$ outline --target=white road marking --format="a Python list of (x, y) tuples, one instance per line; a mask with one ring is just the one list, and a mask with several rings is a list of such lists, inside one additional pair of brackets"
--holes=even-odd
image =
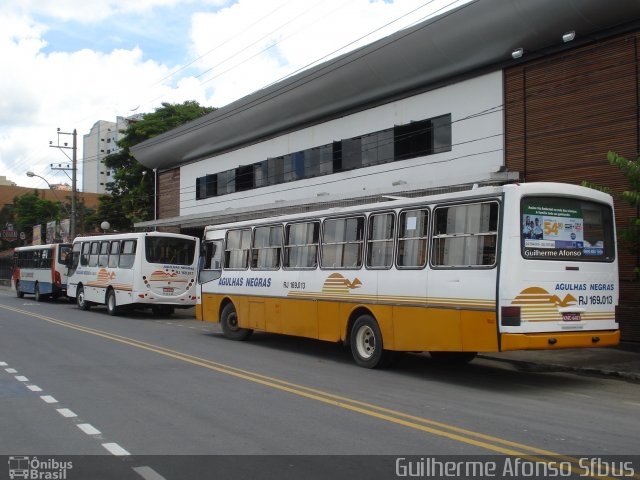
[(105, 443), (101, 445), (113, 455), (116, 456), (127, 456), (131, 455), (130, 453), (116, 443)]
[(46, 403), (52, 404), (53, 403), (58, 403), (58, 401), (53, 397), (49, 395), (45, 395), (47, 396), (41, 396), (40, 398)]
[(163, 476), (159, 474), (150, 467), (147, 466), (135, 467), (132, 470), (146, 480), (167, 480)]
[(23, 376), (15, 376), (15, 379), (18, 381), (23, 382), (27, 382), (29, 381), (27, 377)]
[(41, 392), (42, 390), (39, 386), (33, 385), (27, 385), (27, 388), (32, 391), (35, 392)]
[(69, 409), (65, 408), (61, 408), (63, 409), (57, 409), (58, 413), (60, 413), (63, 417), (70, 418), (77, 417), (77, 416), (74, 412)]
[(97, 435), (101, 434), (101, 432), (90, 424), (85, 423), (83, 424), (77, 424), (76, 426), (85, 433), (89, 435)]
[(7, 368), (4, 370), (8, 373), (9, 373), (13, 374), (18, 373), (16, 369), (12, 368)]
[(9, 365), (5, 362), (0, 362), (0, 366), (5, 367)]

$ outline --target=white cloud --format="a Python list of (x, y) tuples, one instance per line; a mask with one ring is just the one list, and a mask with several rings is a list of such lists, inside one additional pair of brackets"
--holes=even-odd
[[(129, 3), (118, 0), (57, 0), (24, 0), (0, 3), (0, 64), (4, 65), (0, 79), (0, 166), (2, 173), (21, 185), (42, 186), (42, 180), (26, 178), (25, 173), (29, 169), (53, 182), (64, 181), (66, 177), (49, 169), (49, 164), (67, 161), (61, 152), (49, 147), (49, 140), (56, 140), (56, 126), (68, 131), (77, 128), (79, 147), (93, 124), (100, 119), (115, 121), (115, 117), (152, 111), (164, 101), (176, 103), (194, 99), (203, 105), (219, 107), (265, 86), (327, 55), (335, 56), (363, 44), (369, 43), (422, 18), (432, 9), (455, 0), (436, 0), (425, 5), (425, 0), (396, 0), (392, 3), (366, 0), (331, 0), (308, 2), (293, 0), (239, 0), (233, 3), (223, 0), (137, 0)], [(129, 12), (147, 12), (156, 6), (173, 6), (191, 14), (191, 30), (177, 33), (173, 24), (171, 43), (182, 47), (185, 67), (172, 77), (168, 61), (162, 58), (149, 59), (149, 49), (143, 46), (122, 48), (102, 48), (102, 52), (91, 50), (82, 45), (62, 50), (46, 43), (45, 38), (50, 28), (61, 28), (49, 18), (74, 19), (85, 24), (117, 14), (118, 23), (130, 19), (132, 32), (137, 26), (137, 17), (122, 17)], [(392, 21), (416, 9), (420, 10), (397, 22)], [(157, 28), (170, 23), (164, 16)], [(117, 35), (126, 34), (127, 28), (118, 28)], [(156, 37), (168, 34), (158, 30)], [(348, 50), (338, 50), (349, 43)]]

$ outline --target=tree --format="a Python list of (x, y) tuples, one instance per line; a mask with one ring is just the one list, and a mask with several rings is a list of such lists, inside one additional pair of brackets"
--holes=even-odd
[(42, 225), (53, 220), (60, 220), (60, 204), (39, 197), (37, 191), (27, 194), (14, 198), (13, 207), (13, 214), (16, 230), (27, 233), (27, 239), (30, 239), (30, 234), (34, 225)]
[(97, 215), (98, 224), (106, 219), (113, 228), (126, 231), (132, 229), (134, 223), (153, 219), (154, 181), (153, 171), (140, 164), (130, 153), (130, 148), (135, 145), (204, 115), (215, 110), (214, 108), (200, 106), (196, 101), (188, 101), (181, 104), (162, 103), (162, 107), (157, 109), (152, 113), (145, 114), (141, 120), (131, 121), (124, 132), (124, 137), (117, 143), (120, 150), (106, 157), (105, 166), (113, 171), (113, 182), (109, 182), (105, 187), (112, 197), (101, 197)]
[[(611, 194), (620, 200), (630, 205), (635, 210), (636, 215), (628, 219), (628, 225), (618, 230), (618, 237), (620, 244), (625, 246), (632, 254), (636, 255), (640, 254), (640, 157), (634, 160), (629, 160), (612, 151), (609, 151), (607, 157), (609, 164), (618, 168), (627, 179), (630, 188), (619, 194), (614, 193), (610, 188), (587, 182), (582, 182), (583, 185)], [(636, 274), (640, 274), (640, 267), (635, 267)]]

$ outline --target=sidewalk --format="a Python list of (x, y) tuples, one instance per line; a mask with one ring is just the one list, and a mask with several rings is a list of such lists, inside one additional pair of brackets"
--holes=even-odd
[(626, 380), (640, 382), (640, 343), (624, 342), (615, 347), (580, 349), (529, 351), (521, 351), (494, 353), (481, 353), (479, 357), (499, 361), (508, 362), (523, 370), (545, 372), (569, 372), (586, 375), (615, 377)]

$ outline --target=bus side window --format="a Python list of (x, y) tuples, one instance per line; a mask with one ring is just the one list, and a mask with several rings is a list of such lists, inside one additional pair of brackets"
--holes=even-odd
[(312, 269), (317, 267), (317, 256), (319, 240), (319, 235), (320, 225), (318, 221), (313, 222), (297, 223), (287, 225), (285, 230), (284, 265), (285, 268), (301, 269)]
[(369, 218), (369, 222), (367, 246), (367, 267), (372, 268), (390, 268), (393, 264), (394, 227), (395, 221), (395, 215), (392, 213), (384, 213), (382, 214), (372, 214)]
[(427, 261), (427, 250), (428, 224), (429, 210), (425, 209), (417, 210), (403, 211), (400, 215), (398, 234), (397, 266), (400, 268), (424, 268)]
[(434, 267), (490, 267), (496, 265), (496, 253), (499, 207), (497, 202), (456, 205), (436, 208), (434, 215), (433, 252), (432, 263)]
[(123, 240), (119, 260), (119, 268), (132, 268), (134, 263), (136, 251), (136, 240)]
[(109, 268), (116, 268), (118, 265), (119, 259), (120, 245), (120, 241), (111, 241), (109, 254), (108, 265)]
[(266, 227), (257, 227), (254, 231), (254, 235), (252, 253), (252, 260), (251, 265), (252, 269), (274, 270), (280, 268), (280, 263), (282, 244), (282, 226), (268, 226)]
[(353, 269), (362, 267), (362, 255), (364, 236), (364, 217), (351, 217), (347, 218), (326, 219), (324, 223), (324, 230), (322, 246), (321, 264), (323, 268), (340, 268)]
[(89, 265), (90, 267), (94, 267), (98, 265), (98, 258), (99, 256), (100, 242), (95, 241), (97, 242), (91, 242), (91, 246), (89, 258)]
[(84, 242), (83, 241), (82, 246), (80, 261), (80, 265), (84, 266), (88, 266), (89, 265), (90, 243), (91, 242)]
[(100, 267), (107, 267), (108, 265), (109, 250), (110, 244), (109, 246), (110, 241), (103, 241), (102, 243), (101, 241), (100, 249), (98, 265)]
[(227, 232), (227, 236), (225, 244), (225, 256), (224, 267), (230, 269), (248, 269), (248, 260), (251, 241), (251, 229), (241, 229)]

